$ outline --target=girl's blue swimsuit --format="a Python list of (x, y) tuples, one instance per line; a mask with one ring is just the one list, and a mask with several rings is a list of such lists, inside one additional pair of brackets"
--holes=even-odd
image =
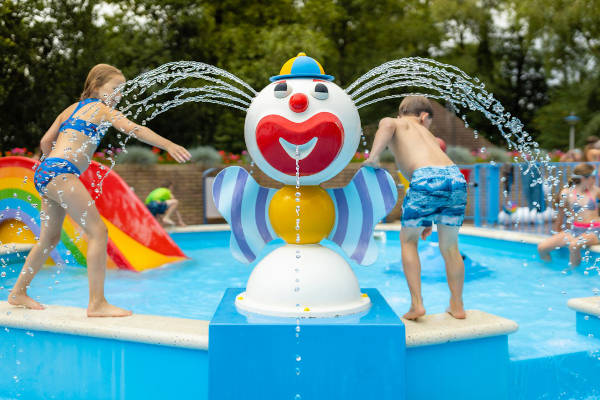
[[(48, 183), (55, 177), (62, 174), (75, 174), (78, 178), (81, 174), (79, 170), (71, 161), (61, 158), (52, 157), (44, 159), (38, 166), (34, 173), (34, 183), (37, 190), (42, 195), (46, 193)], [(99, 99), (93, 98), (88, 98), (79, 102), (76, 108), (69, 118), (60, 125), (59, 133), (67, 129), (72, 129), (83, 133), (91, 138), (95, 145), (99, 143), (106, 131), (103, 127), (100, 128), (95, 124), (81, 119), (73, 118), (76, 112), (84, 106), (91, 103), (100, 101)]]

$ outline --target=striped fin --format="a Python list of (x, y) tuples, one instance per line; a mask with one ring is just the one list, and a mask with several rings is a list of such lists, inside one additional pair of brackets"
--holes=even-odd
[(373, 238), (374, 226), (389, 213), (397, 202), (398, 194), (394, 180), (388, 172), (381, 168), (363, 167), (355, 175), (349, 184), (345, 188), (326, 189), (332, 198), (336, 209), (336, 217), (333, 229), (328, 239), (339, 245), (347, 255), (361, 265), (370, 265), (377, 259), (377, 247)]
[(243, 168), (235, 166), (226, 168), (217, 175), (213, 184), (213, 199), (218, 210), (231, 226), (231, 233), (230, 248), (235, 258), (244, 263), (250, 263), (255, 260), (257, 256), (265, 245), (276, 237), (268, 217), (268, 210), (270, 202), (276, 190), (260, 186)]

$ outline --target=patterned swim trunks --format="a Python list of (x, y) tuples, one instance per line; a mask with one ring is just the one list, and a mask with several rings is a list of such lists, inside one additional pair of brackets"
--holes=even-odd
[(467, 182), (456, 165), (439, 167), (423, 167), (414, 171), (410, 182), (410, 186), (402, 206), (402, 226), (411, 227), (428, 227), (433, 223), (451, 226), (461, 226), (463, 222), (467, 199)]

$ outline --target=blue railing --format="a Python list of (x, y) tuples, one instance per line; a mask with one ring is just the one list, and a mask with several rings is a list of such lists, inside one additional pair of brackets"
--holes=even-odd
[[(579, 163), (549, 163), (549, 168), (545, 169), (541, 168), (539, 176), (534, 176), (534, 180), (540, 179), (544, 184), (531, 186), (531, 173), (524, 175), (522, 171), (523, 163), (498, 163), (494, 164), (484, 163), (469, 165), (459, 165), (459, 167), (468, 178), (469, 184), (469, 190), (468, 201), (465, 219), (472, 222), (475, 226), (500, 227), (508, 229), (541, 233), (550, 233), (552, 226), (552, 219), (538, 217), (533, 221), (522, 217), (518, 222), (500, 223), (499, 214), (509, 201), (518, 209), (524, 207), (531, 208), (536, 206), (542, 210), (551, 204), (534, 202), (532, 206), (531, 192), (537, 190), (542, 193), (542, 198), (546, 199), (549, 189), (553, 195), (557, 192), (558, 188), (548, 185), (548, 178), (550, 174), (559, 178), (559, 186), (564, 187), (572, 173), (573, 168)], [(592, 162), (596, 169), (600, 169), (600, 162)], [(600, 178), (597, 174), (597, 183)]]

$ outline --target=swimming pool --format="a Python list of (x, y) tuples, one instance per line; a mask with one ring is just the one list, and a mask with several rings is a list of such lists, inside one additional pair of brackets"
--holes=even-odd
[[(478, 309), (516, 321), (520, 329), (509, 336), (510, 373), (509, 398), (527, 399), (538, 398), (600, 398), (600, 338), (578, 334), (575, 329), (575, 312), (566, 306), (568, 298), (597, 296), (600, 283), (598, 270), (584, 266), (570, 271), (565, 253), (556, 253), (553, 263), (545, 263), (538, 259), (535, 245), (468, 235), (460, 235), (460, 249), (466, 256), (466, 279), (464, 297), (466, 309)], [(232, 258), (229, 249), (229, 231), (174, 233), (173, 238), (191, 260), (140, 273), (121, 270), (108, 270), (106, 286), (107, 297), (117, 305), (131, 308), (137, 313), (210, 320), (226, 288), (244, 286), (254, 265), (240, 264)], [(396, 313), (402, 315), (409, 306), (408, 290), (401, 268), (398, 232), (390, 231), (384, 233), (386, 240), (378, 242), (380, 253), (378, 261), (370, 267), (352, 266), (362, 287), (374, 287), (380, 291)], [(62, 269), (48, 268), (41, 271), (29, 292), (44, 303), (81, 307), (87, 306), (87, 272), (81, 268), (67, 267)], [(429, 241), (420, 243), (424, 300), (428, 313), (444, 313), (449, 296), (444, 269), (434, 233)], [(16, 278), (10, 274), (0, 280), (0, 299), (4, 300)]]
[[(563, 253), (556, 254), (553, 263), (546, 263), (538, 259), (534, 245), (461, 235), (460, 240), (461, 252), (467, 256), (464, 300), (466, 309), (478, 309), (516, 321), (520, 325), (517, 332), (509, 336), (510, 356), (514, 360), (550, 356), (583, 351), (594, 352), (600, 349), (600, 339), (576, 334), (574, 311), (566, 306), (568, 298), (599, 295), (600, 275), (596, 269), (587, 269), (585, 265), (573, 270), (568, 268), (567, 259)], [(229, 231), (215, 232), (173, 233), (173, 238), (191, 260), (140, 273), (121, 270), (108, 270), (106, 286), (107, 298), (119, 306), (128, 307), (139, 313), (209, 320), (227, 287), (244, 287), (253, 266), (241, 264), (232, 258), (229, 251)], [(410, 299), (400, 262), (400, 245), (397, 232), (387, 231), (385, 243), (380, 241), (380, 257), (374, 265), (367, 267), (352, 265), (361, 286), (378, 288), (396, 313), (402, 315), (409, 307)], [(33, 282), (30, 294), (44, 303), (86, 307), (88, 291), (86, 270), (74, 267), (60, 269), (50, 268), (42, 270)], [(424, 301), (428, 313), (444, 312), (449, 297), (443, 262), (438, 252), (435, 233), (430, 241), (420, 243)], [(1, 278), (1, 299), (5, 300), (15, 277)]]

